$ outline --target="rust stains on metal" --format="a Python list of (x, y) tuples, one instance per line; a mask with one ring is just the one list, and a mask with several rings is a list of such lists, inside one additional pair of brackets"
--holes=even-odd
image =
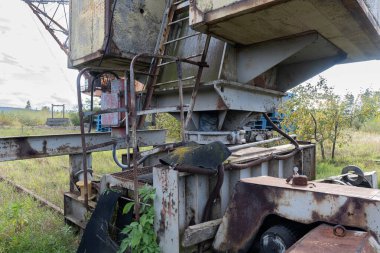
[(19, 138), (15, 140), (15, 144), (18, 146), (17, 153), (17, 157), (21, 158), (24, 157), (38, 157), (39, 152), (38, 152), (31, 147), (26, 137), (22, 138)]
[(287, 252), (292, 253), (311, 252), (309, 253), (330, 252), (360, 253), (367, 253), (378, 252), (375, 247), (371, 245), (370, 240), (373, 239), (369, 233), (367, 232), (351, 230), (346, 230), (343, 226), (339, 226), (339, 229), (343, 229), (345, 232), (344, 236), (338, 236), (334, 233), (335, 227), (323, 224), (314, 229), (288, 249)]
[(308, 178), (306, 176), (302, 175), (296, 175), (298, 176), (294, 176), (292, 180), (292, 184), (296, 186), (307, 186), (308, 184)]
[(264, 219), (271, 214), (305, 224), (311, 224), (315, 222), (324, 222), (358, 228), (373, 233), (375, 239), (379, 241), (380, 236), (379, 232), (380, 222), (378, 218), (380, 215), (380, 202), (374, 198), (380, 191), (355, 187), (316, 183), (312, 186), (298, 186), (287, 184), (284, 179), (268, 177), (253, 178), (243, 179), (236, 185), (234, 194), (219, 229), (213, 246), (219, 251), (244, 252), (249, 249)]
[(228, 108), (226, 104), (222, 98), (220, 97), (218, 97), (217, 100), (217, 104), (216, 106), (217, 110), (223, 110), (228, 109)]
[(219, 251), (226, 251), (233, 250), (230, 252), (236, 252), (242, 249), (247, 251), (266, 216), (270, 214), (275, 208), (274, 203), (267, 199), (267, 196), (264, 190), (272, 191), (272, 188), (262, 189), (255, 189), (254, 195), (249, 184), (239, 183), (235, 186), (235, 191), (225, 215), (224, 215), (222, 223), (218, 231), (215, 243), (216, 249)]

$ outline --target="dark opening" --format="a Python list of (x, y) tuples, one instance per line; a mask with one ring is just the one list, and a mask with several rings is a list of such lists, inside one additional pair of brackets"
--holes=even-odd
[(143, 14), (144, 14), (144, 9), (140, 9), (140, 13)]

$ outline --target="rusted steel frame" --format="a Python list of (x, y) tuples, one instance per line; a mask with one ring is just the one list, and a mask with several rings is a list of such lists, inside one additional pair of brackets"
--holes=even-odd
[[(61, 156), (73, 154), (78, 154), (82, 153), (81, 135), (79, 134), (52, 135), (32, 136), (8, 137), (0, 138), (0, 162), (29, 159), (50, 157), (55, 156)], [(113, 138), (110, 133), (93, 133), (89, 134), (86, 134), (86, 139), (87, 151), (95, 152), (112, 150), (111, 146), (114, 141), (118, 144), (118, 149), (122, 149), (126, 148), (125, 142), (125, 138)], [(156, 134), (160, 135), (165, 130), (143, 130), (137, 132), (141, 147), (142, 146), (152, 146), (161, 145), (163, 140), (158, 136), (159, 140), (154, 140), (157, 136)]]
[(278, 126), (274, 124), (272, 120), (270, 119), (266, 113), (263, 113), (264, 118), (268, 121), (275, 131), (276, 131), (287, 139), (294, 145), (295, 145), (296, 149), (297, 149), (301, 148), (299, 147), (299, 143), (294, 139), (288, 135), (288, 134), (281, 130)]
[(188, 35), (175, 39), (165, 42), (164, 45), (166, 45), (179, 41), (192, 37), (197, 36), (203, 34), (199, 32), (196, 32), (196, 33)]
[(185, 139), (185, 130), (184, 126), (185, 122), (184, 109), (183, 90), (183, 85), (182, 80), (183, 76), (182, 73), (182, 69), (181, 62), (179, 61), (176, 62), (177, 68), (178, 81), (179, 95), (179, 99), (180, 115), (181, 133), (181, 138), (184, 143)]
[(167, 24), (170, 25), (168, 26), (178, 23), (188, 20), (189, 20), (189, 17), (184, 17), (186, 18), (183, 18), (173, 21)]
[[(31, 2), (31, 1), (26, 0), (27, 4), (31, 6), (30, 7), (35, 14), (40, 14), (44, 16), (46, 18), (52, 23), (49, 24), (53, 23), (62, 30), (61, 31), (61, 32), (68, 36), (69, 32), (69, 31), (57, 22), (54, 19), (54, 15), (53, 18), (49, 16), (44, 12), (32, 3)], [(51, 26), (49, 25), (48, 25), (49, 27)], [(35, 13), (36, 11), (37, 13)]]
[(117, 143), (116, 139), (115, 141), (111, 141), (107, 142), (94, 145), (88, 146), (86, 148), (87, 151), (90, 151), (95, 150), (99, 148), (108, 147), (106, 146), (116, 145)]
[[(201, 54), (194, 54), (196, 55), (192, 55), (185, 58), (182, 58), (184, 62), (187, 60), (201, 56), (203, 55)], [(163, 66), (171, 64), (176, 63), (176, 61), (167, 61), (169, 62), (165, 62), (157, 65), (159, 67), (163, 67)]]
[[(192, 92), (190, 106), (187, 114), (185, 123), (184, 128), (186, 129), (191, 119), (192, 114), (194, 109), (195, 104), (197, 95), (199, 88), (204, 66), (199, 66), (198, 72), (196, 78), (193, 90)], [(210, 34), (209, 36), (208, 34), (207, 36), (204, 49), (202, 53), (201, 61), (199, 62), (204, 63), (205, 63), (211, 38)]]
[(86, 117), (97, 115), (109, 113), (122, 112), (126, 112), (126, 109), (124, 108), (110, 108), (112, 109), (108, 109), (92, 112), (85, 112), (84, 111), (83, 116)]
[(86, 72), (90, 70), (90, 68), (84, 68), (78, 73), (77, 80), (77, 92), (78, 106), (78, 110), (80, 122), (81, 140), (83, 152), (82, 153), (82, 160), (84, 176), (84, 204), (86, 208), (89, 208), (88, 203), (88, 188), (87, 167), (87, 149), (85, 137), (84, 120), (83, 108), (80, 83), (82, 75)]
[(158, 145), (154, 148), (150, 150), (141, 152), (141, 155), (144, 156), (148, 156), (162, 152), (168, 151), (172, 150), (177, 147), (183, 146), (183, 143), (181, 142), (177, 142), (175, 143), (170, 143), (159, 145)]
[(142, 57), (149, 57), (161, 59), (165, 59), (176, 60), (181, 61), (181, 59), (177, 57), (147, 53), (142, 53), (135, 56), (132, 60), (130, 66), (130, 84), (129, 82), (130, 91), (129, 89), (131, 99), (130, 104), (129, 112), (131, 117), (132, 125), (132, 144), (134, 156), (133, 161), (133, 172), (134, 190), (135, 188), (134, 195), (135, 200), (134, 211), (137, 221), (140, 217), (139, 212), (140, 206), (138, 192), (138, 166), (137, 161), (139, 157), (139, 152), (137, 144), (137, 115), (136, 104), (135, 89), (134, 85), (135, 81), (135, 77), (134, 66), (138, 59)]
[[(53, 21), (56, 14), (59, 8), (60, 4), (59, 3), (53, 14), (51, 18), (50, 20), (49, 18), (50, 21), (48, 25), (50, 26), (52, 22)], [(53, 30), (58, 31), (58, 30), (53, 29)]]
[[(43, 12), (29, 2), (27, 2), (28, 5), (33, 12), (40, 21), (44, 26), (46, 30), (50, 33), (53, 38), (64, 52), (68, 55), (68, 47), (60, 41), (56, 35), (55, 34), (53, 29), (48, 25), (45, 22), (39, 15), (40, 14), (44, 14)], [(38, 11), (35, 9), (33, 8), (37, 8), (38, 10)], [(68, 34), (63, 33), (66, 35)], [(35, 7), (32, 7), (33, 6)]]
[[(125, 111), (126, 111), (125, 116), (125, 129), (126, 137), (127, 155), (127, 165), (129, 169), (131, 167), (130, 162), (130, 142), (129, 123), (129, 116), (130, 112), (128, 106), (128, 70), (125, 70), (124, 75), (124, 93)], [(134, 85), (133, 86), (134, 88)]]
[[(173, 5), (174, 0), (168, 0), (166, 6), (165, 13), (164, 13), (158, 37), (159, 38), (156, 43), (154, 53), (164, 55), (166, 46), (165, 48), (164, 42), (167, 41), (170, 31), (171, 27), (167, 25), (173, 20), (175, 11), (175, 7)], [(157, 82), (160, 71), (158, 65), (162, 63), (162, 59), (157, 58), (153, 58), (151, 62), (149, 73), (151, 74), (152, 78), (148, 78), (146, 89), (146, 97), (143, 106), (142, 110), (145, 110), (150, 107), (153, 94), (154, 90), (154, 86)], [(141, 128), (144, 124), (146, 116), (147, 115), (143, 115), (139, 117), (138, 127)]]
[(24, 187), (12, 181), (1, 175), (0, 176), (0, 181), (3, 181), (12, 186), (18, 191), (20, 192), (20, 191), (27, 194), (32, 197), (35, 201), (37, 201), (43, 205), (49, 208), (55, 212), (59, 214), (64, 215), (64, 210), (59, 207), (45, 199), (31, 191)]

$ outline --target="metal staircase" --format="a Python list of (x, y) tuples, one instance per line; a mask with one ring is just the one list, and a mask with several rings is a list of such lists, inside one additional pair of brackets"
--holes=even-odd
[[(143, 110), (147, 110), (151, 109), (152, 103), (152, 98), (155, 90), (158, 90), (165, 85), (177, 83), (184, 81), (194, 80), (193, 89), (190, 103), (187, 109), (187, 115), (186, 120), (182, 119), (183, 115), (181, 116), (182, 126), (182, 133), (184, 136), (184, 130), (190, 121), (192, 112), (194, 108), (198, 90), (200, 85), (203, 69), (208, 66), (205, 62), (211, 37), (208, 35), (201, 51), (194, 54), (182, 56), (180, 57), (173, 55), (170, 49), (175, 48), (177, 43), (191, 38), (197, 36), (206, 36), (198, 32), (192, 31), (188, 34), (181, 36), (180, 30), (184, 23), (189, 21), (189, 1), (176, 1), (170, 0), (168, 4), (163, 20), (159, 38), (156, 45), (155, 52), (156, 56), (166, 56), (175, 57), (178, 59), (172, 59), (160, 57), (156, 57), (152, 61), (150, 69), (150, 77), (148, 80), (146, 87), (146, 98), (143, 106)], [(170, 65), (177, 63), (179, 58), (181, 63), (187, 63), (197, 65), (198, 69), (196, 74), (191, 76), (183, 77), (182, 78), (182, 73), (178, 73), (179, 70), (177, 66), (177, 74), (181, 75), (181, 78), (174, 80), (170, 80), (158, 83), (160, 74), (162, 73), (164, 68), (170, 67)], [(138, 126), (140, 128), (144, 125), (145, 115), (139, 117)]]

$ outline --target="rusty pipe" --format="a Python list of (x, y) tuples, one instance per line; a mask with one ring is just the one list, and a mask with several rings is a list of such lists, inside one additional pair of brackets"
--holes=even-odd
[[(264, 144), (271, 143), (273, 142), (282, 140), (285, 137), (281, 136), (279, 137), (278, 137), (266, 140), (255, 142), (244, 144), (229, 147), (227, 148), (231, 151), (236, 151), (245, 148), (253, 147)], [(290, 135), (290, 137), (295, 137), (298, 135)]]
[(240, 170), (245, 169), (259, 165), (264, 162), (265, 162), (269, 161), (273, 159), (278, 160), (285, 160), (294, 156), (301, 150), (299, 149), (295, 149), (290, 152), (286, 154), (282, 155), (272, 154), (266, 156), (252, 161), (251, 162), (239, 164), (235, 163), (230, 163), (226, 164), (224, 169), (227, 170)]
[(273, 122), (266, 113), (263, 113), (264, 118), (268, 121), (275, 131), (276, 131), (290, 141), (296, 148), (297, 149), (299, 149), (299, 143), (294, 139), (286, 133), (283, 131), (276, 125)]
[(287, 154), (281, 155), (273, 155), (273, 159), (280, 160), (285, 160), (292, 157), (293, 156), (295, 156), (299, 151), (300, 153), (300, 149), (294, 149), (294, 150)]
[(84, 116), (83, 112), (83, 108), (80, 83), (82, 75), (90, 69), (91, 68), (84, 68), (78, 73), (76, 83), (77, 81), (77, 92), (78, 106), (78, 110), (80, 122), (81, 139), (82, 149), (82, 161), (84, 176), (84, 204), (87, 209), (88, 207), (88, 188), (87, 167), (87, 149), (85, 137), (84, 121), (83, 116)]
[(180, 120), (181, 132), (181, 136), (182, 142), (185, 142), (185, 124), (184, 107), (183, 88), (182, 79), (183, 77), (182, 72), (182, 68), (181, 61), (178, 60), (176, 63), (177, 67), (178, 82), (179, 90), (179, 97), (180, 115)]
[(126, 135), (127, 159), (127, 164), (129, 168), (131, 167), (130, 162), (130, 141), (129, 124), (129, 120), (128, 95), (128, 73), (127, 69), (124, 73), (124, 93), (125, 111), (126, 109), (125, 116), (125, 131)]
[[(120, 79), (118, 75), (114, 72), (109, 70), (106, 70), (94, 76), (92, 82), (91, 80), (91, 84), (90, 105), (90, 111), (93, 111), (94, 93), (94, 88), (95, 81), (101, 77), (102, 75), (107, 74), (112, 74), (116, 79)], [(92, 129), (92, 126), (93, 116), (90, 116), (90, 122), (89, 126), (88, 133), (90, 133)]]
[(227, 170), (240, 170), (252, 167), (258, 165), (262, 164), (261, 163), (269, 161), (273, 159), (273, 155), (271, 154), (267, 156), (262, 158), (257, 159), (247, 163), (238, 164), (236, 163), (229, 163), (224, 166), (224, 169)]

